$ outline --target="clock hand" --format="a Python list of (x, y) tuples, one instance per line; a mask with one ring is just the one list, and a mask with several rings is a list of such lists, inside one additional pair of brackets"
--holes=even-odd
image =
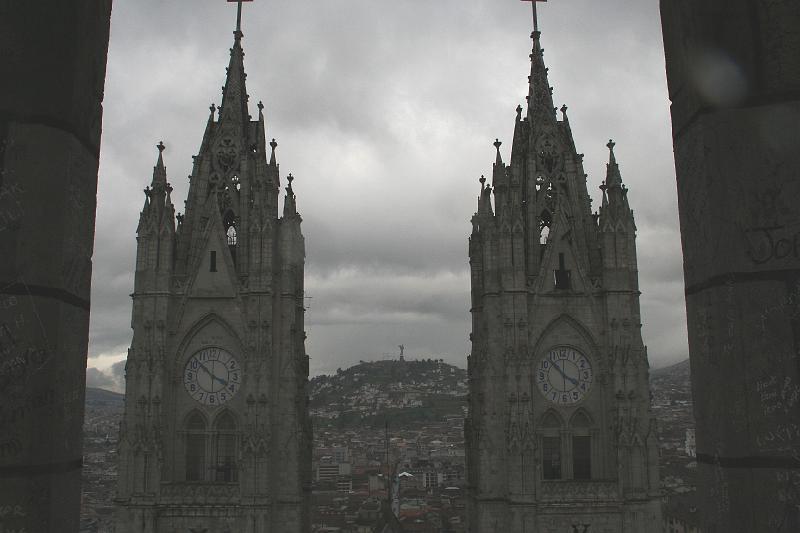
[[(577, 385), (578, 384), (577, 380), (566, 375), (566, 374), (562, 369), (558, 367), (557, 363), (552, 365), (563, 377), (565, 381), (570, 381), (573, 385)], [(566, 389), (565, 385), (564, 383), (564, 386)]]
[[(227, 381), (223, 379), (218, 377), (212, 372), (204, 365), (203, 364), (198, 362), (200, 366), (209, 376), (212, 380), (212, 381), (216, 381), (220, 383), (225, 387), (228, 383)], [(212, 387), (212, 392), (214, 392), (213, 389)]]
[(199, 366), (213, 379), (214, 376), (213, 375), (209, 369), (204, 365), (198, 361)]

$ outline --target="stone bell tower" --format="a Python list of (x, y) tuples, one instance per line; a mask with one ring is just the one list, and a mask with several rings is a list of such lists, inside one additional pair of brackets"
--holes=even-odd
[(498, 141), (490, 186), (483, 177), (469, 245), (472, 293), (472, 350), (468, 360), (470, 409), (465, 429), (467, 445), (469, 532), (497, 531), (516, 533), (648, 533), (662, 531), (656, 430), (650, 407), (647, 352), (642, 340), (634, 218), (611, 143), (600, 211), (593, 214), (581, 154), (577, 154), (564, 105), (560, 120), (554, 108), (538, 31), (534, 31), (527, 110), (518, 106), (509, 164), (504, 163)]
[(306, 533), (309, 529), (311, 427), (307, 414), (308, 359), (305, 350), (303, 292), (304, 242), (290, 174), (283, 199), (283, 217), (279, 217), (280, 184), (275, 141), (266, 144), (264, 106), (259, 102), (256, 121), (249, 114), (243, 62), (242, 31), (237, 26), (220, 108), (213, 106), (192, 171), (185, 215), (175, 215), (161, 144), (139, 223), (132, 319), (133, 337), (127, 360), (125, 413), (120, 429), (116, 533), (239, 533)]

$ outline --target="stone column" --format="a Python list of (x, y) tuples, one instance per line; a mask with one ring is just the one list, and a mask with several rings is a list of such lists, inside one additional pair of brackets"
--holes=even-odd
[(661, 0), (661, 9), (670, 97), (684, 263), (685, 288), (699, 469), (698, 510), (705, 532), (800, 532), (800, 3), (795, 0)]
[(112, 0), (0, 0), (0, 531), (49, 532), (77, 532), (79, 527), (85, 375), (88, 336), (90, 285), (103, 93)]

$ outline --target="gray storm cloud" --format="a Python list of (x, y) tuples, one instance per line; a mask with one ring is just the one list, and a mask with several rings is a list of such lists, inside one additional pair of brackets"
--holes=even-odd
[[(469, 348), (469, 287), (467, 241), (481, 174), (490, 174), (496, 136), (503, 142), (502, 153), (507, 159), (516, 108), (527, 93), (531, 26), (529, 4), (511, 0), (373, 2), (365, 0), (303, 1), (275, 0), (245, 4), (243, 30), (251, 109), (260, 99), (266, 106), (268, 136), (277, 138), (282, 177), (292, 171), (307, 245), (308, 344), (312, 375), (392, 353), (403, 342), (410, 357), (440, 357), (463, 368)], [(140, 0), (114, 5), (106, 92), (94, 264), (89, 364), (114, 380), (130, 340), (130, 295), (132, 291), (136, 225), (157, 153), (154, 145), (162, 138), (168, 147), (164, 157), (179, 212), (187, 191), (192, 156), (197, 151), (211, 102), (219, 103), (235, 17), (235, 5), (220, 1)], [(539, 4), (542, 39), (556, 104), (566, 103), (578, 150), (584, 152), (590, 190), (598, 204), (598, 186), (605, 176), (606, 142), (612, 137), (637, 220), (642, 314), (651, 363), (658, 367), (687, 357), (680, 246), (667, 91), (657, 2), (574, 0)], [(91, 373), (96, 384), (104, 377)]]

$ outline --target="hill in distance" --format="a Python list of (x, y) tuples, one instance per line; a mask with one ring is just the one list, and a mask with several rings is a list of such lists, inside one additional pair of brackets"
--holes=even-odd
[(448, 416), (459, 417), (464, 415), (466, 409), (467, 377), (466, 370), (448, 364), (439, 359), (406, 360), (402, 359), (362, 362), (344, 370), (340, 369), (333, 375), (316, 376), (310, 380), (309, 396), (311, 414), (318, 426), (353, 427), (359, 426), (380, 427), (387, 422), (396, 427), (417, 425), (441, 420)]

